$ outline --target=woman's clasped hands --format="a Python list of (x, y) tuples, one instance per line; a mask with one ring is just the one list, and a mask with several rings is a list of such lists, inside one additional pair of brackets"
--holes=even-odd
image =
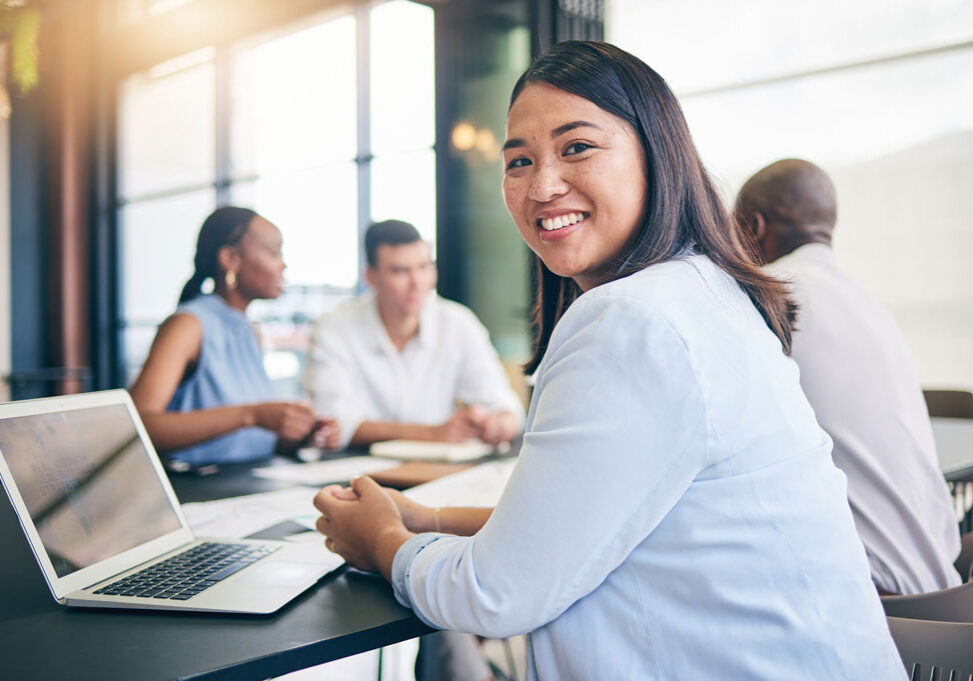
[(335, 484), (322, 488), (314, 498), (314, 505), (322, 514), (316, 523), (317, 530), (326, 536), (325, 547), (343, 557), (349, 565), (362, 570), (382, 573), (387, 579), (390, 575), (392, 562), (399, 547), (413, 535), (410, 527), (419, 529), (420, 517), (432, 510), (411, 501), (396, 491), (381, 487), (368, 476), (353, 479), (347, 489)]

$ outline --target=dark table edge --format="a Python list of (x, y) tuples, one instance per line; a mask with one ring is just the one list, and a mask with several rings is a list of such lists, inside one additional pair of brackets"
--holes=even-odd
[[(188, 676), (179, 677), (179, 681), (263, 681), (270, 678), (372, 650), (437, 631), (421, 622), (417, 617), (411, 616), (365, 631), (317, 642), (286, 651), (239, 662), (233, 665), (206, 671)], [(355, 642), (349, 646), (349, 639)], [(337, 648), (341, 654), (335, 654)]]

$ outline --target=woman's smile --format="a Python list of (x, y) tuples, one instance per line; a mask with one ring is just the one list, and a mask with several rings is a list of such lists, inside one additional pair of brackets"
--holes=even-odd
[(552, 242), (561, 240), (581, 229), (590, 213), (582, 211), (546, 211), (539, 215), (535, 222), (539, 230), (539, 238), (543, 241)]

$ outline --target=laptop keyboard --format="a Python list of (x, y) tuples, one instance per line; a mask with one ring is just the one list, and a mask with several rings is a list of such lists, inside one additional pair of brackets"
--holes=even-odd
[(206, 542), (98, 589), (93, 593), (98, 594), (178, 600), (187, 600), (233, 574), (277, 550), (279, 546), (235, 543), (218, 543)]

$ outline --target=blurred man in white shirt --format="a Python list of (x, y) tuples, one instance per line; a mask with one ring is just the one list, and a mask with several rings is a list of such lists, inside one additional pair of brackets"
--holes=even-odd
[(523, 426), (523, 409), (489, 340), (487, 331), (470, 310), (435, 294), (437, 275), (428, 245), (412, 225), (394, 219), (370, 225), (365, 238), (369, 294), (343, 304), (320, 318), (315, 325), (305, 382), (316, 408), (334, 416), (340, 424), (344, 445), (364, 446), (380, 440), (401, 439), (457, 442), (476, 437), (489, 444), (499, 444), (516, 436)]
[(905, 341), (888, 312), (837, 267), (830, 242), (837, 215), (835, 192), (829, 177), (818, 167), (800, 159), (784, 159), (760, 170), (745, 183), (736, 200), (737, 219), (753, 236), (769, 272), (790, 283), (799, 309), (792, 354), (800, 369), (801, 383), (820, 424), (834, 440), (833, 461), (847, 475), (848, 497), (857, 530), (868, 555), (873, 581), (882, 593), (908, 594), (933, 591), (961, 583), (953, 564), (960, 547), (957, 520), (937, 458), (931, 428), (916, 371)]
[[(367, 266), (365, 277), (372, 292), (344, 303), (321, 317), (315, 324), (304, 383), (317, 409), (332, 415), (340, 423), (341, 444), (363, 447), (378, 441), (397, 439), (461, 442), (474, 437), (494, 446), (518, 436), (524, 424), (523, 406), (514, 392), (485, 328), (468, 308), (436, 295), (437, 274), (429, 247), (413, 225), (395, 219), (372, 224), (364, 235)], [(436, 662), (437, 674), (446, 681), (493, 679), (473, 637), (455, 632), (441, 632)]]

